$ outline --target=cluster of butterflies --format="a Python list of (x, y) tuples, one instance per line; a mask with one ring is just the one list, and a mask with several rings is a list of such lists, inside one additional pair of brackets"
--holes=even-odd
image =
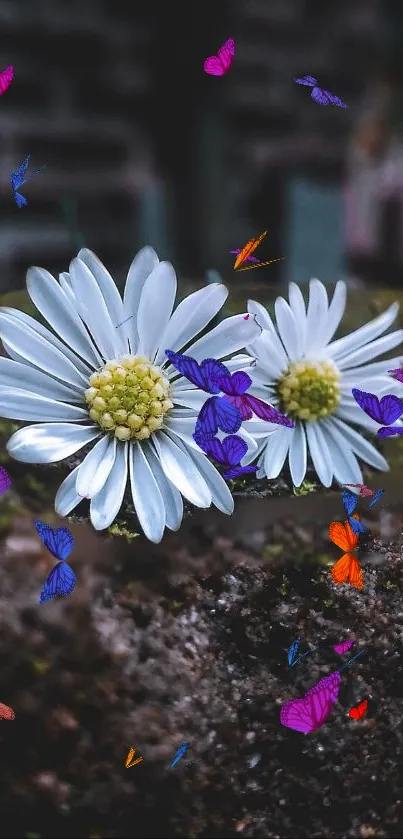
[[(203, 360), (200, 364), (192, 357), (166, 349), (166, 355), (173, 366), (193, 384), (205, 392), (213, 395), (205, 402), (199, 413), (196, 423), (193, 438), (206, 455), (224, 468), (223, 478), (228, 479), (244, 474), (256, 472), (258, 466), (241, 466), (240, 462), (246, 455), (248, 448), (246, 442), (236, 433), (240, 428), (243, 421), (250, 419), (254, 415), (269, 422), (280, 424), (292, 428), (294, 423), (279, 411), (254, 396), (246, 394), (252, 383), (251, 378), (243, 371), (238, 371), (232, 374), (223, 363), (211, 358)], [(221, 441), (215, 436), (219, 430), (229, 435)]]
[[(377, 436), (382, 437), (386, 437), (393, 436), (397, 434), (403, 434), (403, 426), (396, 425), (392, 424), (403, 415), (403, 401), (395, 395), (385, 395), (379, 400), (377, 396), (371, 393), (354, 388), (352, 394), (357, 403), (362, 410), (375, 421), (382, 425), (377, 431)], [(398, 368), (393, 370), (388, 371), (394, 378), (403, 383), (403, 368)]]
[[(217, 76), (223, 76), (228, 72), (232, 65), (235, 54), (235, 43), (233, 39), (228, 39), (219, 49), (216, 55), (207, 57), (204, 62), (204, 70), (206, 74)], [(318, 104), (323, 106), (332, 105), (344, 108), (348, 107), (341, 99), (330, 92), (320, 87), (317, 80), (313, 76), (307, 75), (300, 78), (294, 78), (293, 81), (298, 84), (312, 88), (311, 95), (312, 99)]]
[[(320, 728), (327, 719), (338, 697), (341, 680), (340, 673), (356, 659), (366, 651), (361, 650), (344, 664), (340, 669), (325, 677), (308, 690), (304, 697), (287, 701), (281, 706), (280, 715), (280, 722), (284, 726), (305, 734), (312, 733)], [(314, 651), (316, 647), (301, 656), (297, 657), (300, 639), (298, 638), (291, 645), (288, 651), (288, 663), (290, 667), (294, 666), (305, 656)], [(361, 719), (366, 713), (369, 701), (365, 698), (349, 710), (348, 716), (355, 720)], [(340, 655), (345, 654), (355, 642), (354, 638), (350, 640), (334, 645), (333, 650)]]
[[(175, 754), (173, 759), (170, 765), (170, 769), (174, 768), (183, 756), (189, 747), (189, 743), (186, 741), (184, 741), (179, 748)], [(140, 757), (135, 760), (133, 760), (136, 750), (134, 747), (131, 747), (127, 756), (125, 764), (125, 768), (130, 768), (144, 760), (143, 757)]]
[[(348, 518), (343, 523), (334, 521), (329, 525), (329, 538), (334, 544), (345, 552), (332, 568), (331, 575), (334, 582), (338, 584), (347, 583), (362, 591), (364, 580), (363, 573), (357, 557), (352, 552), (357, 546), (360, 535), (368, 531), (354, 511), (358, 502), (358, 496), (344, 489), (342, 497), (344, 508)], [(368, 506), (372, 508), (385, 491), (381, 489), (375, 492), (362, 484), (347, 485), (359, 489), (359, 496), (373, 496)]]
[[(12, 172), (10, 177), (14, 198), (18, 207), (26, 206), (28, 202), (24, 196), (18, 191), (21, 186), (25, 184), (29, 180), (34, 177), (46, 167), (44, 166), (28, 177), (26, 175), (30, 159), (30, 155), (28, 155), (26, 159), (21, 162), (16, 172)], [(14, 76), (14, 68), (12, 64), (0, 73), (0, 96), (4, 94), (10, 86)]]

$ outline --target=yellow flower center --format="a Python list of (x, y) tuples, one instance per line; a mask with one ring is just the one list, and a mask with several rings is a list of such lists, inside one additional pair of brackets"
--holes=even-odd
[(328, 416), (335, 410), (340, 401), (340, 375), (334, 364), (330, 361), (315, 362), (307, 361), (290, 362), (286, 371), (277, 382), (277, 392), (280, 404), (280, 409), (285, 413), (295, 419), (311, 421)]
[(91, 419), (99, 424), (105, 432), (113, 432), (119, 441), (126, 441), (132, 439), (143, 440), (162, 427), (164, 415), (174, 406), (169, 396), (169, 381), (163, 373), (145, 357), (126, 355), (120, 359), (107, 362), (102, 369), (92, 374), (89, 381), (91, 386), (84, 392)]

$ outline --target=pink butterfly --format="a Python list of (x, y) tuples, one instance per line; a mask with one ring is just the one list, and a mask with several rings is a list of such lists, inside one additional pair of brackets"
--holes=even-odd
[(337, 654), (342, 655), (350, 649), (355, 642), (354, 639), (353, 639), (335, 645), (334, 644), (333, 649)]
[(362, 497), (371, 496), (375, 493), (364, 484), (346, 484), (342, 486), (345, 486), (350, 487), (359, 488), (359, 493)]
[(14, 67), (10, 64), (5, 70), (0, 73), (0, 95), (4, 94), (11, 84), (13, 78), (14, 72)]
[(228, 39), (218, 51), (217, 56), (209, 56), (204, 63), (204, 71), (208, 74), (216, 76), (222, 76), (229, 70), (232, 64), (235, 53), (235, 44), (233, 39)]
[(314, 732), (323, 725), (337, 700), (341, 681), (340, 672), (334, 672), (322, 679), (300, 699), (294, 699), (286, 702), (282, 705), (280, 713), (280, 723), (285, 726), (306, 734)]

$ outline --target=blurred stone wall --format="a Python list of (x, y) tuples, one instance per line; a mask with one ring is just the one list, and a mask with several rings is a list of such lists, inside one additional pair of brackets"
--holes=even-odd
[[(343, 0), (334, 4), (308, 0), (197, 0), (193, 3), (157, 1), (151, 4), (117, 0), (0, 0), (1, 69), (14, 63), (15, 77), (11, 87), (0, 101), (0, 206), (3, 220), (0, 229), (0, 290), (23, 286), (28, 265), (39, 264), (55, 272), (63, 271), (84, 241), (121, 277), (136, 248), (150, 241), (166, 257), (177, 260), (178, 271), (200, 276), (207, 267), (224, 268), (228, 248), (238, 246), (247, 227), (271, 227), (273, 245), (284, 223), (283, 186), (290, 170), (307, 165), (321, 177), (329, 174), (339, 178), (355, 111), (373, 63), (379, 32), (379, 0)], [(349, 111), (310, 106), (308, 90), (292, 85), (292, 76), (311, 73), (349, 102)], [(236, 40), (236, 55), (232, 71), (222, 80), (205, 76), (202, 61), (230, 36)], [(48, 168), (24, 188), (29, 207), (18, 209), (13, 201), (9, 175), (30, 152), (32, 171), (45, 163)]]

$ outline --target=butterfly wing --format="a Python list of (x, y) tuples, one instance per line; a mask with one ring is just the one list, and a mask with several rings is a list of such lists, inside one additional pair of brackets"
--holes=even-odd
[(337, 96), (333, 94), (328, 91), (323, 91), (321, 92), (326, 93), (330, 101), (330, 104), (336, 106), (343, 108), (348, 108), (347, 104), (343, 102), (340, 97)]
[(204, 62), (204, 73), (216, 76), (220, 76), (224, 75), (224, 71), (221, 62), (217, 56), (209, 56)]
[(226, 463), (230, 466), (238, 466), (240, 462), (247, 452), (248, 448), (247, 443), (240, 437), (236, 435), (228, 435), (222, 442), (222, 447)]
[(238, 465), (238, 466), (231, 468), (227, 470), (223, 473), (223, 479), (232, 479), (240, 476), (246, 474), (256, 473), (258, 466), (246, 465), (248, 466), (242, 466)]
[(311, 712), (315, 722), (313, 730), (314, 731), (321, 727), (329, 715), (334, 705), (337, 700), (341, 681), (340, 673), (334, 672), (323, 678), (312, 688), (306, 694), (305, 699), (310, 701), (311, 707)]
[(331, 94), (327, 91), (317, 86), (312, 89), (311, 95), (312, 99), (319, 104), (323, 106), (328, 106), (326, 105), (332, 104), (331, 99)]
[(222, 443), (218, 438), (214, 437), (215, 438), (203, 441), (203, 449), (207, 455), (215, 460), (222, 465), (227, 465), (227, 462)]
[[(199, 413), (195, 426), (195, 437), (207, 439), (214, 438), (218, 430), (217, 417), (216, 418), (215, 404), (217, 397), (213, 396), (206, 400)], [(196, 442), (200, 445), (197, 438)]]
[(0, 495), (4, 494), (11, 486), (11, 480), (5, 468), (1, 466), (0, 467)]
[(28, 203), (25, 197), (20, 193), (16, 191), (14, 193), (14, 197), (16, 201), (18, 208), (20, 208), (23, 206), (27, 206)]
[(375, 505), (375, 504), (384, 493), (386, 491), (382, 489), (380, 489), (375, 492), (374, 496), (368, 506), (370, 508)]
[(25, 177), (26, 173), (29, 163), (31, 155), (28, 155), (25, 160), (22, 161), (16, 171), (11, 173), (10, 178), (13, 189), (18, 189), (24, 182)]
[[(206, 392), (210, 392), (208, 387), (208, 383), (204, 375), (198, 362), (191, 357), (184, 354), (174, 352), (167, 349), (165, 353), (171, 364), (184, 376), (193, 384)], [(218, 393), (219, 389), (215, 388), (211, 393)]]
[(41, 539), (44, 545), (57, 560), (63, 561), (67, 559), (74, 545), (74, 539), (70, 531), (66, 528), (62, 527), (55, 530), (48, 525), (38, 520), (35, 520), (34, 524)]
[(342, 495), (344, 508), (348, 516), (351, 516), (357, 506), (358, 500), (357, 496), (353, 494), (349, 491), (345, 490)]
[(330, 540), (340, 548), (343, 550), (348, 552), (356, 547), (358, 543), (358, 537), (352, 530), (348, 521), (343, 523), (334, 521), (329, 525), (329, 529), (328, 531)]
[(281, 706), (280, 715), (280, 723), (284, 726), (303, 733), (312, 733), (315, 729), (315, 723), (310, 702), (304, 698), (290, 700)]
[(200, 366), (200, 370), (208, 388), (208, 392), (214, 394), (219, 393), (221, 389), (220, 384), (220, 380), (225, 377), (230, 375), (226, 366), (221, 362), (212, 358), (202, 360)]
[(256, 397), (249, 394), (245, 394), (243, 399), (256, 416), (263, 420), (291, 428), (295, 427), (293, 420), (287, 417), (275, 408)]
[(2, 703), (0, 703), (0, 719), (12, 720), (15, 719), (15, 714), (14, 710), (10, 707)]
[(364, 580), (362, 570), (356, 557), (350, 553), (345, 553), (334, 565), (331, 571), (333, 582), (337, 584), (349, 583), (353, 587), (362, 590)]
[(232, 64), (235, 53), (235, 43), (233, 39), (228, 39), (218, 51), (217, 56), (223, 69), (223, 73), (226, 73), (230, 68)]
[(399, 398), (393, 395), (389, 395), (385, 396), (380, 400), (373, 394), (353, 388), (351, 393), (358, 404), (372, 419), (381, 424), (390, 425), (403, 414), (403, 404)]
[(386, 437), (393, 436), (396, 434), (403, 434), (403, 426), (387, 426), (389, 427), (384, 427), (380, 428), (377, 432), (377, 436), (380, 437)]
[(0, 73), (0, 95), (4, 94), (11, 84), (13, 77), (14, 73), (14, 69), (13, 65), (9, 65), (5, 70)]
[(360, 521), (358, 517), (349, 517), (348, 521), (351, 528), (354, 533), (354, 534), (359, 535), (363, 533), (368, 532), (368, 528)]
[(234, 264), (234, 270), (238, 268), (238, 266), (242, 264), (256, 248), (256, 237), (252, 237), (243, 247), (239, 252)]
[(353, 719), (358, 720), (362, 718), (366, 712), (368, 707), (368, 700), (364, 699), (359, 703), (355, 706), (352, 707), (348, 713), (348, 716)]
[(242, 424), (242, 418), (237, 408), (224, 397), (215, 397), (215, 404), (214, 409), (216, 413), (217, 427), (227, 434), (233, 434), (238, 431)]
[(386, 371), (391, 375), (397, 380), (403, 383), (403, 368), (399, 368), (395, 369)]
[(243, 421), (253, 418), (253, 413), (250, 407), (245, 403), (244, 396), (233, 396), (225, 395), (225, 399), (233, 405), (239, 412)]
[(298, 84), (306, 86), (313, 87), (317, 86), (317, 79), (309, 75), (299, 78), (294, 78), (293, 81)]
[(300, 638), (297, 638), (291, 645), (288, 651), (287, 655), (288, 659), (288, 663), (290, 667), (294, 665), (293, 664), (298, 653)]
[(57, 596), (67, 596), (73, 591), (76, 581), (76, 575), (67, 563), (63, 562), (59, 562), (52, 570), (44, 584), (40, 595), (39, 602), (41, 604)]
[(129, 750), (126, 760), (125, 765), (126, 768), (129, 768), (129, 765), (135, 753), (135, 749), (132, 748), (132, 746)]
[(333, 649), (337, 654), (342, 655), (349, 650), (354, 643), (355, 643), (355, 639), (350, 640), (337, 644), (333, 646)]

